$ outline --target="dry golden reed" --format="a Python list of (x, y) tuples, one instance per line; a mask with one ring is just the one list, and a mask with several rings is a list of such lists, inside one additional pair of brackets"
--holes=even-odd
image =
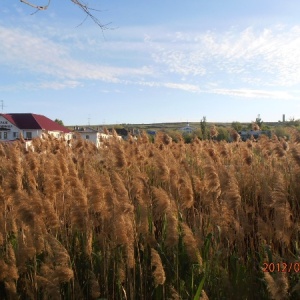
[(152, 189), (153, 197), (153, 215), (155, 219), (158, 219), (163, 216), (166, 212), (170, 205), (170, 199), (167, 193), (164, 189), (160, 188), (153, 187)]
[(270, 294), (272, 300), (281, 300), (288, 299), (288, 290), (289, 286), (288, 282), (287, 275), (286, 273), (280, 272), (275, 275), (277, 275), (275, 279), (272, 276), (269, 272), (264, 272), (264, 277), (267, 284), (267, 288)]
[(241, 142), (237, 132), (231, 143), (195, 139), (189, 144), (185, 144), (182, 138), (172, 140), (167, 134), (159, 134), (152, 143), (145, 132), (136, 140), (132, 137), (126, 142), (113, 139), (105, 141), (100, 149), (79, 138), (69, 143), (46, 136), (44, 140), (34, 139), (35, 150), (25, 150), (22, 143), (0, 145), (0, 297), (5, 294), (7, 299), (96, 299), (100, 297), (107, 299), (193, 299), (201, 281), (205, 277), (201, 299), (241, 299), (261, 298), (284, 299), (290, 297), (300, 298), (296, 277), (262, 272), (259, 267), (272, 256), (275, 261), (288, 261), (297, 257), (299, 250), (296, 242), (299, 238), (300, 218), (299, 198), (300, 160), (299, 135), (295, 131), (290, 139), (261, 137), (256, 141)]
[(151, 266), (153, 270), (153, 275), (156, 287), (158, 285), (162, 285), (164, 284), (166, 279), (164, 269), (162, 264), (161, 259), (158, 253), (155, 249), (151, 248)]
[(202, 260), (199, 249), (198, 248), (196, 240), (192, 231), (186, 224), (183, 223), (179, 225), (182, 227), (183, 236), (183, 240), (187, 254), (188, 254), (189, 258), (192, 262), (196, 262), (202, 265)]

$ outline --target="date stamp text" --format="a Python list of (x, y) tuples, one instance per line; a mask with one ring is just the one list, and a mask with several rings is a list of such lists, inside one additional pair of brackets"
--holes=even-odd
[(300, 273), (300, 262), (293, 262), (287, 263), (283, 262), (279, 263), (275, 263), (271, 262), (272, 263), (268, 263), (264, 262), (263, 265), (262, 271), (265, 272), (273, 273), (276, 272), (280, 272), (285, 273), (283, 272), (290, 273)]

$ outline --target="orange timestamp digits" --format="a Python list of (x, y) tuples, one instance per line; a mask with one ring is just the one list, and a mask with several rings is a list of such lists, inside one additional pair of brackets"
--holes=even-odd
[(300, 263), (298, 262), (284, 263), (286, 262), (279, 263), (275, 263), (271, 262), (273, 263), (263, 263), (263, 266), (262, 271), (265, 272), (273, 273), (274, 272), (285, 272), (289, 273), (293, 272), (298, 273), (300, 272)]

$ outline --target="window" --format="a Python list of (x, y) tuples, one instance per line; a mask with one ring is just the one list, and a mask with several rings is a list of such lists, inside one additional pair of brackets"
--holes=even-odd
[(25, 138), (28, 139), (32, 139), (32, 132), (26, 132)]
[(18, 132), (13, 132), (13, 138), (17, 138), (18, 136)]
[(89, 135), (86, 135), (86, 139), (89, 139)]
[(4, 132), (4, 139), (7, 139), (7, 132)]
[(0, 139), (2, 139), (2, 132), (0, 132)]

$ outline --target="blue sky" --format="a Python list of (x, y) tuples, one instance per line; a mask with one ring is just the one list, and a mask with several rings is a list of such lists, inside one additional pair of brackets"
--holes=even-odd
[[(38, 12), (17, 0), (0, 0), (0, 100), (4, 101), (4, 112), (31, 112), (45, 115), (52, 119), (60, 118), (68, 125), (95, 124), (199, 121), (204, 116), (211, 122), (253, 121), (259, 113), (263, 121), (278, 121), (284, 113), (287, 118), (300, 119), (300, 4), (298, 0), (204, 1), (200, 0), (180, 1), (176, 0), (152, 1), (133, 0), (121, 1), (94, 0), (88, 1), (91, 7), (99, 9), (95, 14), (103, 24), (110, 23), (103, 33), (90, 19), (83, 22), (86, 16), (69, 0), (53, 0), (47, 11)], [(46, 4), (48, 0), (31, 0), (38, 5)]]

